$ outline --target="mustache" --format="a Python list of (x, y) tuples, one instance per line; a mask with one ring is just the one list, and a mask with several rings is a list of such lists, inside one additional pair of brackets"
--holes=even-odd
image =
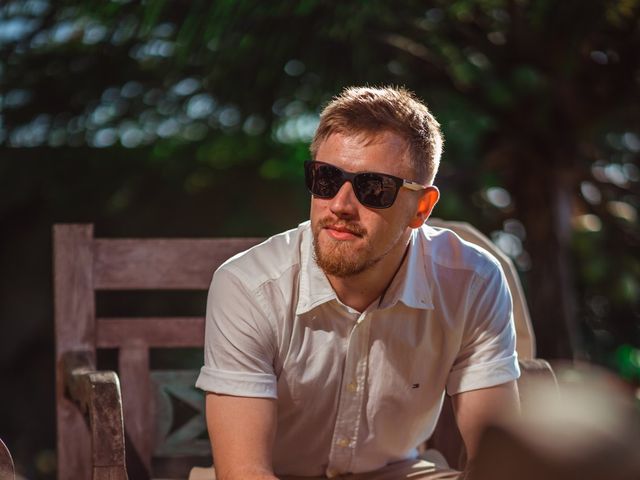
[(325, 217), (320, 220), (318, 224), (319, 228), (336, 228), (348, 231), (348, 232), (361, 237), (367, 235), (367, 230), (363, 227), (356, 223), (351, 222), (337, 221), (329, 217)]

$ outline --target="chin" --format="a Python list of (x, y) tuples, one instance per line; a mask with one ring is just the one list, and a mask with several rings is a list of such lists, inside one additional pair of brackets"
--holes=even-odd
[(343, 278), (355, 276), (364, 272), (377, 263), (380, 259), (371, 259), (364, 251), (355, 252), (353, 246), (339, 241), (334, 241), (331, 246), (323, 245), (320, 246), (320, 252), (316, 249), (314, 252), (314, 257), (319, 267), (328, 275)]

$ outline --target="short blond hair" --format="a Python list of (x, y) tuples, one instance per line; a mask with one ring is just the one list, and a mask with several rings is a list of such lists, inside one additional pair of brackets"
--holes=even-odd
[(348, 87), (330, 101), (320, 115), (320, 122), (310, 147), (311, 156), (315, 159), (320, 144), (334, 133), (374, 135), (388, 131), (399, 135), (406, 143), (420, 181), (432, 183), (437, 172), (442, 151), (443, 140), (439, 124), (430, 112), (425, 104), (420, 101), (413, 92), (403, 88), (391, 87)]

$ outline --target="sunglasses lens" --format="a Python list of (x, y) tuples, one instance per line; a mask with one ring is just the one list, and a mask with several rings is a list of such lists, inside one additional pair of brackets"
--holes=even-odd
[(388, 208), (394, 203), (398, 190), (398, 186), (396, 182), (393, 178), (381, 174), (371, 173), (363, 173), (355, 176), (354, 181), (354, 189), (359, 201), (364, 205), (376, 208)]
[(330, 198), (336, 195), (345, 180), (341, 171), (335, 167), (326, 164), (311, 162), (307, 162), (305, 166), (305, 178), (307, 187), (313, 195), (323, 198)]
[(394, 203), (399, 189), (402, 184), (402, 180), (388, 175), (370, 172), (354, 174), (344, 172), (338, 168), (322, 162), (309, 161), (305, 163), (305, 179), (308, 190), (315, 196), (322, 198), (333, 198), (338, 192), (346, 180), (350, 180), (357, 198), (363, 205), (373, 208), (388, 208)]

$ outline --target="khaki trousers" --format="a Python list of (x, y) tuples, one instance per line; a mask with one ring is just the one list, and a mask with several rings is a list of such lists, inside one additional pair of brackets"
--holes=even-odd
[[(413, 480), (417, 479), (440, 480), (448, 479), (453, 480), (459, 478), (460, 472), (449, 469), (439, 468), (432, 463), (427, 461), (418, 459), (396, 462), (376, 471), (358, 474), (351, 474), (334, 477), (339, 480), (398, 480), (409, 479)], [(281, 480), (325, 480), (327, 477), (298, 477), (280, 476)]]
[[(440, 467), (429, 461), (418, 459), (413, 459), (394, 463), (376, 471), (358, 474), (341, 475), (333, 478), (337, 480), (401, 480), (405, 479), (410, 480), (424, 479), (431, 480), (453, 480), (458, 479), (460, 472), (444, 467)], [(188, 480), (216, 480), (214, 468), (199, 468), (195, 467), (191, 472)], [(312, 477), (280, 476), (280, 480), (326, 480), (327, 477)]]

